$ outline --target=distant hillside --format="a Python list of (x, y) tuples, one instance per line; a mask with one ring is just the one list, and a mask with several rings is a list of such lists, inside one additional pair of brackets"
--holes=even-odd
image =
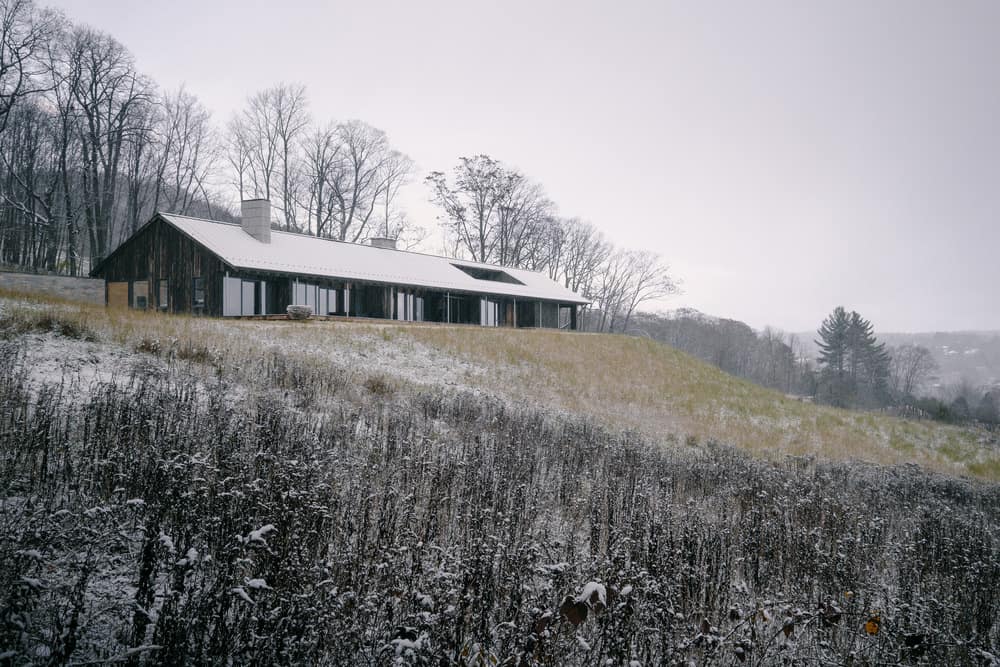
[[(974, 331), (970, 332), (896, 333), (877, 333), (878, 337), (889, 346), (912, 344), (923, 346), (930, 350), (940, 368), (928, 384), (927, 390), (934, 394), (946, 392), (947, 388), (957, 385), (964, 381), (975, 387), (1000, 386), (1000, 331)], [(805, 332), (797, 335), (807, 345), (810, 355), (815, 356), (818, 351), (814, 341), (816, 332)]]

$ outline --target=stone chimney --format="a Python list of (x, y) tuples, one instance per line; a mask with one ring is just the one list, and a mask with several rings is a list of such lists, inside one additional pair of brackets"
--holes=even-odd
[(384, 237), (373, 237), (369, 239), (370, 246), (385, 249), (396, 249), (396, 239)]
[(251, 200), (242, 200), (241, 205), (242, 227), (243, 231), (262, 243), (270, 243), (271, 232), (270, 221), (270, 214), (271, 208), (270, 201), (266, 199), (253, 199)]

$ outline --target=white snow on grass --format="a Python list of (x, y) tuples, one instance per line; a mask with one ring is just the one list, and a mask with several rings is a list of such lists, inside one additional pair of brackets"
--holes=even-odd
[(33, 333), (22, 336), (25, 349), (24, 363), (29, 382), (36, 388), (46, 385), (61, 385), (70, 391), (70, 395), (84, 396), (95, 384), (108, 383), (128, 376), (133, 373), (147, 373), (164, 370), (166, 365), (146, 355), (128, 350), (118, 345), (67, 338), (53, 333)]

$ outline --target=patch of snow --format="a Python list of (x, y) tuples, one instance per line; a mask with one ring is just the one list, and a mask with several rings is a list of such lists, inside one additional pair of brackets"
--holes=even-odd
[(597, 602), (607, 607), (607, 595), (605, 586), (597, 582), (589, 582), (584, 587), (580, 595), (574, 600), (578, 603), (585, 603), (590, 605), (592, 596), (597, 593)]
[(259, 544), (267, 547), (267, 543), (264, 537), (277, 530), (275, 526), (271, 524), (267, 524), (249, 533), (246, 539), (246, 543)]
[(170, 537), (161, 531), (158, 537), (160, 543), (172, 554), (176, 551), (174, 543), (171, 537)]
[(248, 594), (244, 587), (237, 587), (230, 589), (230, 592), (236, 595), (245, 601), (250, 604), (254, 604), (254, 600)]

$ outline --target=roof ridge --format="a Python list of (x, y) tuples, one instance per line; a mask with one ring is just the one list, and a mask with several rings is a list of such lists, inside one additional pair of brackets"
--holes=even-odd
[[(513, 267), (467, 259), (450, 257), (431, 253), (393, 248), (382, 248), (344, 240), (313, 235), (308, 233), (277, 229), (271, 229), (273, 233), (318, 240), (378, 250), (382, 250), (436, 258), (452, 262), (457, 261), (479, 266), (483, 266), (508, 271), (516, 271), (539, 275), (551, 280), (543, 271), (535, 271), (518, 267)], [(157, 211), (157, 215), (180, 217), (206, 223), (241, 227), (241, 223), (229, 222), (169, 212)]]

